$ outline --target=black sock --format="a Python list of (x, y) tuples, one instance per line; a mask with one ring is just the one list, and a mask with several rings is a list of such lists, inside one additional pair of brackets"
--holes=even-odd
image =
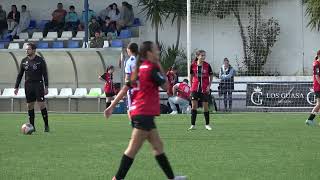
[(191, 110), (191, 124), (194, 125), (195, 125), (197, 114), (197, 110)]
[(309, 118), (307, 119), (310, 120), (314, 120), (314, 119), (316, 115), (314, 114), (310, 114)]
[(205, 122), (206, 120), (206, 125), (209, 125), (209, 112), (204, 112)]
[(117, 180), (119, 180), (124, 179), (132, 164), (134, 160), (135, 159), (133, 159), (129, 157), (124, 154), (122, 157), (120, 165), (117, 174), (116, 172), (116, 176), (115, 176)]
[(33, 125), (33, 127), (35, 127), (34, 123), (35, 115), (34, 109), (30, 110), (28, 110), (29, 122), (29, 123)]
[(168, 179), (174, 179), (174, 174), (170, 164), (165, 154), (164, 153), (156, 156), (155, 157), (158, 163), (166, 175)]
[(106, 108), (108, 108), (111, 104), (111, 102), (106, 102)]
[(48, 116), (47, 109), (45, 108), (41, 110), (42, 115), (44, 122), (44, 123), (47, 128), (48, 124)]

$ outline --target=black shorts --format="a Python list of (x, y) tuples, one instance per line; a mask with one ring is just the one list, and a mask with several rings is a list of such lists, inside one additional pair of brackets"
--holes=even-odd
[(115, 96), (115, 93), (113, 92), (109, 92), (107, 93), (108, 92), (105, 93), (106, 97), (111, 97)]
[(315, 93), (314, 91), (315, 96), (317, 99), (320, 98), (320, 91), (316, 91)]
[(191, 92), (191, 100), (195, 100), (199, 101), (199, 100), (203, 102), (209, 102), (210, 98), (210, 94), (208, 94), (197, 92)]
[(25, 91), (26, 99), (27, 103), (36, 102), (34, 101), (43, 102), (45, 101), (44, 94), (44, 86), (42, 81), (38, 81), (40, 82), (26, 82), (25, 85)]
[(131, 117), (131, 124), (133, 128), (139, 129), (147, 131), (151, 131), (151, 130), (156, 128), (155, 121), (154, 122), (155, 117), (153, 116), (138, 115), (136, 116)]

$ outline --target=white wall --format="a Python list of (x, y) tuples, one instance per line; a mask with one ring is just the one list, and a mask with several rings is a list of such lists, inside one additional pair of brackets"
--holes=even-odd
[[(264, 7), (262, 13), (265, 18), (273, 17), (279, 20), (281, 28), (281, 32), (265, 66), (265, 71), (270, 72), (280, 72), (281, 75), (310, 75), (312, 62), (316, 52), (319, 48), (318, 43), (320, 36), (320, 32), (312, 31), (306, 27), (309, 18), (304, 16), (305, 12), (303, 8), (300, 0), (269, 0), (268, 6)], [(240, 63), (243, 56), (242, 43), (240, 36), (238, 24), (232, 14), (224, 19), (204, 17), (194, 17), (192, 28), (192, 49), (203, 49), (207, 51), (207, 57), (213, 68), (217, 72), (221, 64), (224, 57), (228, 57), (234, 67), (237, 67), (236, 58)], [(56, 4), (61, 1), (55, 0), (46, 0), (46, 3), (42, 0), (2, 0), (1, 3), (8, 12), (11, 4), (17, 4), (18, 6), (25, 4), (31, 9), (33, 18), (38, 19), (50, 19), (51, 12), (55, 9)], [(172, 25), (170, 21), (165, 23), (164, 27), (160, 32), (160, 40), (168, 45), (175, 43), (176, 37), (176, 24)], [(151, 27), (149, 22), (140, 29), (140, 40), (154, 40), (154, 31)], [(114, 0), (90, 0), (90, 8), (98, 12), (110, 3), (114, 2)], [(77, 10), (81, 11), (83, 4), (83, 0), (68, 0), (62, 2), (66, 8), (70, 5), (75, 5)], [(182, 24), (181, 37), (181, 47), (186, 47), (186, 21), (184, 20)], [(242, 18), (244, 21), (244, 25), (248, 25), (247, 16), (247, 12), (243, 11)], [(135, 7), (136, 17), (144, 18), (142, 14), (138, 14), (139, 8)], [(127, 0), (130, 4), (137, 5), (137, 0)], [(122, 1), (117, 0), (119, 6)]]

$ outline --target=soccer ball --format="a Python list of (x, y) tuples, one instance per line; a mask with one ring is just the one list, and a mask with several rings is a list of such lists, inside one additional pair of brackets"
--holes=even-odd
[(21, 132), (26, 135), (30, 135), (34, 132), (34, 128), (32, 124), (28, 123), (24, 123), (26, 124), (23, 124), (21, 128)]

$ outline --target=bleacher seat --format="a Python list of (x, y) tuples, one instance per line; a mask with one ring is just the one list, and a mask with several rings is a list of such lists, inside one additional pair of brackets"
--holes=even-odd
[(0, 49), (5, 49), (5, 43), (2, 43), (1, 41), (0, 45)]
[(8, 49), (20, 49), (20, 47), (19, 43), (10, 43), (8, 47)]
[(25, 98), (25, 89), (24, 88), (20, 88), (17, 94), (18, 95), (16, 95), (12, 97), (20, 99)]
[(43, 33), (41, 32), (33, 32), (31, 40), (30, 38), (29, 41), (38, 41), (42, 39), (43, 37)]
[(54, 41), (52, 44), (52, 48), (64, 48), (64, 46), (63, 41)]
[(25, 49), (26, 49), (29, 42), (26, 42), (24, 43), (22, 48)]
[(3, 91), (2, 96), (1, 94), (0, 98), (12, 98), (14, 95), (14, 88), (5, 88)]
[(47, 98), (54, 98), (58, 96), (58, 92), (57, 88), (48, 88), (48, 94), (44, 97)]
[(28, 29), (35, 29), (36, 27), (36, 20), (30, 20), (29, 26)]
[[(85, 48), (86, 43), (84, 41), (82, 44), (82, 48)], [(88, 41), (87, 46), (87, 48), (90, 48), (90, 41)]]
[(61, 37), (59, 38), (56, 39), (58, 40), (68, 40), (72, 38), (72, 31), (63, 31)]
[(47, 36), (45, 37), (47, 38), (43, 38), (43, 41), (53, 41), (57, 39), (58, 37), (58, 36), (57, 32), (48, 32)]
[(72, 98), (82, 98), (86, 97), (87, 93), (87, 89), (85, 88), (77, 88), (75, 91), (74, 95), (70, 96)]
[(131, 38), (132, 36), (132, 34), (130, 30), (128, 29), (123, 29), (125, 30), (121, 30), (119, 37), (121, 39)]
[(45, 27), (45, 25), (49, 22), (51, 21), (49, 20), (41, 20), (38, 28), (42, 31)]
[(79, 41), (69, 40), (67, 44), (67, 48), (80, 48), (80, 46)]
[(86, 96), (88, 98), (97, 98), (101, 96), (102, 95), (102, 91), (101, 88), (91, 88), (89, 92)]
[(103, 49), (104, 48), (108, 48), (109, 46), (109, 41), (104, 41)]
[(58, 94), (57, 98), (67, 98), (71, 96), (72, 96), (72, 88), (62, 88), (59, 95)]
[(37, 44), (37, 48), (41, 49), (45, 49), (49, 48), (49, 46), (48, 42), (40, 42)]
[(19, 35), (19, 39), (15, 39), (12, 41), (17, 42), (23, 42), (29, 38), (29, 36), (28, 32), (23, 32), (25, 33), (20, 33)]
[(132, 26), (134, 27), (139, 26), (141, 26), (141, 23), (139, 18), (135, 18)]
[(85, 36), (85, 31), (78, 31), (76, 37), (72, 38), (72, 40), (83, 40)]
[(112, 40), (111, 45), (111, 47), (123, 47), (123, 43), (122, 40), (120, 40), (114, 39), (116, 40)]

